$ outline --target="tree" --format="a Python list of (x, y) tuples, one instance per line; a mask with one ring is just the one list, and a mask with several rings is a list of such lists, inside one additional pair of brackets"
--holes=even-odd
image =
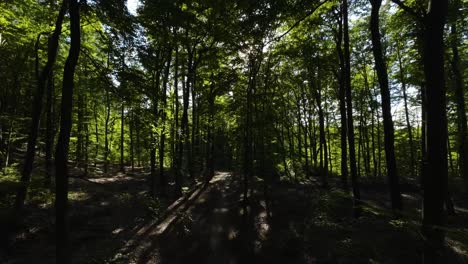
[(75, 70), (77, 65), (80, 52), (81, 35), (80, 30), (80, 5), (77, 0), (69, 0), (68, 7), (70, 18), (70, 47), (68, 56), (65, 64), (63, 76), (62, 91), (61, 113), (60, 130), (55, 154), (56, 180), (56, 196), (55, 200), (56, 220), (56, 253), (57, 263), (70, 263), (69, 255), (70, 253), (69, 244), (69, 222), (67, 218), (68, 212), (68, 162), (69, 144), (72, 122), (72, 108)]
[(382, 49), (379, 27), (379, 12), (381, 4), (381, 0), (371, 0), (372, 9), (370, 27), (372, 38), (373, 51), (376, 69), (380, 87), (382, 99), (382, 110), (384, 129), (384, 136), (386, 159), (388, 179), (390, 188), (390, 193), (392, 204), (393, 211), (402, 210), (403, 206), (399, 184), (399, 179), (396, 166), (394, 143), (394, 130), (391, 109), (390, 91), (389, 90), (387, 69)]
[(446, 105), (446, 94), (444, 70), (444, 46), (443, 42), (444, 28), (448, 6), (447, 1), (430, 1), (428, 10), (424, 18), (424, 40), (423, 49), (424, 73), (426, 81), (427, 115), (427, 170), (423, 180), (424, 193), (423, 204), (423, 225), (422, 230), (425, 237), (424, 263), (441, 263), (443, 260), (444, 232), (442, 228), (445, 224), (444, 204), (447, 197), (447, 182), (448, 174), (447, 151), (447, 128)]
[(39, 76), (38, 74), (37, 90), (34, 99), (30, 132), (28, 139), (28, 143), (27, 150), (21, 176), (21, 184), (18, 189), (16, 198), (15, 207), (18, 213), (22, 210), (26, 196), (28, 185), (31, 175), (35, 155), (39, 126), (40, 118), (43, 106), (43, 97), (47, 80), (51, 74), (57, 56), (57, 52), (59, 44), (59, 39), (62, 29), (62, 24), (68, 3), (67, 0), (64, 0), (62, 4), (55, 23), (55, 28), (50, 39), (48, 47), (48, 57), (47, 62)]

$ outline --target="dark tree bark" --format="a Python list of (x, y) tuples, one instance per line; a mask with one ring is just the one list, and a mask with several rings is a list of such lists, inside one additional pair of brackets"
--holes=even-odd
[(343, 22), (342, 7), (341, 7), (338, 14), (337, 18), (338, 26), (338, 30), (336, 33), (336, 48), (338, 56), (340, 69), (338, 77), (339, 87), (338, 95), (339, 97), (340, 123), (340, 136), (341, 158), (341, 184), (344, 189), (348, 189), (348, 167), (347, 162), (348, 158), (347, 151), (347, 133), (346, 100), (345, 77), (345, 64), (342, 44), (343, 40)]
[(30, 179), (34, 161), (36, 144), (39, 130), (41, 111), (42, 113), (42, 107), (43, 97), (47, 79), (49, 76), (55, 63), (58, 51), (59, 39), (62, 29), (62, 24), (68, 4), (68, 0), (64, 0), (61, 7), (55, 24), (55, 28), (48, 44), (48, 56), (46, 64), (39, 76), (36, 93), (34, 97), (31, 126), (29, 131), (27, 149), (25, 160), (21, 173), (21, 184), (18, 188), (15, 203), (15, 208), (18, 213), (21, 213), (26, 196), (28, 186)]
[(53, 167), (52, 169), (53, 162), (52, 158), (53, 154), (54, 138), (55, 134), (54, 119), (54, 86), (53, 71), (51, 71), (48, 78), (47, 85), (46, 110), (46, 119), (47, 117), (46, 126), (45, 154), (46, 164), (45, 162), (46, 174), (45, 182), (46, 186), (50, 185), (53, 172), (52, 173)]
[(104, 174), (108, 173), (109, 167), (109, 162), (108, 158), (110, 153), (109, 145), (109, 141), (108, 137), (109, 133), (109, 126), (111, 111), (111, 104), (110, 95), (108, 89), (106, 89), (106, 108), (105, 127), (105, 132), (104, 138), (105, 136), (104, 143)]
[(64, 66), (62, 93), (60, 129), (57, 145), (55, 158), (56, 176), (56, 198), (55, 202), (56, 218), (56, 263), (70, 263), (69, 234), (68, 207), (68, 165), (67, 167), (70, 134), (72, 125), (72, 110), (75, 68), (77, 64), (80, 51), (80, 19), (79, 4), (77, 0), (69, 0), (70, 28), (71, 35), (70, 38), (71, 43), (68, 56)]
[(344, 54), (344, 58), (345, 74), (344, 75), (345, 83), (347, 115), (347, 127), (349, 151), (349, 157), (351, 177), (354, 201), (355, 211), (355, 216), (359, 217), (361, 213), (361, 205), (360, 196), (359, 181), (357, 173), (356, 161), (355, 144), (355, 140), (353, 118), (352, 95), (351, 79), (350, 66), (350, 54), (349, 37), (348, 14), (348, 4), (347, 0), (342, 0), (343, 16), (343, 26)]
[(95, 148), (95, 154), (94, 167), (97, 167), (97, 164), (99, 152), (99, 140), (98, 121), (98, 115), (97, 104), (98, 104), (97, 100), (95, 101), (94, 102), (93, 111), (94, 117), (95, 141), (96, 139)]
[(447, 127), (446, 104), (446, 95), (444, 71), (444, 49), (443, 36), (448, 6), (448, 1), (429, 1), (429, 8), (424, 18), (424, 26), (425, 24), (423, 52), (424, 70), (426, 83), (427, 113), (427, 170), (423, 182), (424, 189), (423, 204), (423, 223), (422, 232), (425, 238), (424, 259), (424, 263), (444, 263), (444, 247), (445, 233), (443, 228), (445, 225), (446, 219), (444, 209), (444, 204), (447, 194), (448, 169), (447, 158)]
[(161, 191), (162, 194), (165, 195), (167, 184), (167, 177), (164, 172), (164, 160), (166, 128), (166, 116), (167, 96), (166, 98), (167, 86), (172, 56), (172, 50), (170, 49), (166, 52), (168, 53), (167, 57), (165, 70), (164, 74), (161, 95), (161, 108), (160, 112), (161, 120), (160, 125), (162, 128), (160, 138), (159, 161), (159, 176)]
[[(175, 189), (175, 195), (179, 197), (181, 193), (182, 181), (180, 169), (182, 159), (182, 152), (183, 144), (181, 144), (181, 140), (179, 130), (180, 129), (179, 124), (179, 99), (178, 86), (178, 82), (179, 74), (178, 76), (179, 51), (177, 46), (175, 52), (174, 78), (174, 82), (175, 112), (174, 116), (175, 120), (175, 142), (174, 165)], [(182, 78), (185, 74), (181, 74)], [(182, 85), (184, 82), (182, 79)]]
[(130, 111), (129, 134), (130, 132), (130, 144), (129, 148), (130, 152), (130, 155), (131, 169), (133, 173), (135, 165), (134, 160), (134, 136), (135, 122), (134, 111), (133, 107)]
[(322, 179), (322, 183), (324, 187), (328, 187), (328, 151), (326, 142), (325, 127), (325, 122), (324, 111), (322, 105), (322, 97), (321, 76), (320, 67), (317, 70), (317, 81), (316, 90), (314, 94), (316, 102), (318, 108), (319, 122), (319, 128), (320, 150), (320, 166)]
[(372, 5), (370, 29), (371, 30), (374, 60), (381, 92), (382, 102), (382, 110), (384, 130), (384, 142), (386, 158), (387, 172), (388, 181), (390, 189), (390, 194), (393, 211), (402, 210), (403, 207), (396, 164), (394, 144), (394, 130), (391, 112), (391, 102), (388, 79), (387, 69), (382, 49), (380, 32), (379, 29), (379, 11), (381, 4), (381, 0), (370, 0)]
[(189, 48), (187, 50), (188, 54), (187, 67), (187, 76), (183, 91), (183, 109), (181, 121), (182, 131), (182, 140), (183, 142), (181, 148), (182, 153), (185, 157), (185, 161), (183, 162), (184, 166), (183, 166), (185, 171), (188, 167), (188, 170), (191, 171), (192, 163), (190, 147), (188, 116), (189, 101), (189, 97), (191, 88), (190, 87), (192, 80), (193, 55), (193, 51)]
[[(455, 100), (457, 112), (458, 135), (457, 144), (457, 149), (459, 156), (459, 162), (460, 176), (464, 179), (465, 187), (465, 192), (468, 192), (468, 139), (468, 129), (467, 124), (466, 109), (464, 97), (464, 89), (463, 74), (460, 67), (460, 57), (458, 48), (459, 44), (459, 39), (456, 21), (455, 20), (451, 26), (450, 39), (450, 44), (453, 56), (451, 62), (451, 66), (455, 83)], [(454, 1), (457, 3), (459, 1)]]
[(125, 172), (124, 155), (124, 116), (125, 104), (122, 100), (121, 107), (121, 116), (120, 135), (120, 170), (121, 172)]

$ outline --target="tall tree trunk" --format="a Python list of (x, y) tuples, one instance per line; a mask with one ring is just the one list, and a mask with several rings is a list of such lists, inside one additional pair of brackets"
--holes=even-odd
[(97, 164), (99, 152), (99, 137), (98, 124), (98, 120), (97, 99), (94, 103), (93, 110), (94, 114), (95, 136), (96, 143), (95, 144), (95, 154), (94, 167), (97, 167)]
[(134, 109), (132, 108), (131, 107), (130, 114), (129, 130), (130, 134), (130, 148), (129, 146), (130, 153), (131, 169), (133, 173), (135, 165), (134, 160), (134, 134), (135, 124)]
[(168, 53), (166, 63), (163, 82), (162, 86), (161, 99), (161, 119), (160, 126), (162, 127), (160, 139), (159, 160), (159, 164), (160, 168), (159, 169), (160, 184), (162, 194), (165, 195), (167, 184), (167, 177), (164, 172), (164, 160), (166, 128), (166, 117), (167, 95), (166, 97), (167, 89), (167, 85), (169, 77), (171, 63), (172, 55), (172, 50), (170, 49), (166, 52)]
[(399, 45), (397, 45), (397, 54), (400, 73), (400, 79), (402, 87), (402, 90), (404, 102), (405, 116), (409, 141), (410, 155), (410, 173), (413, 177), (416, 173), (416, 164), (415, 157), (414, 142), (411, 124), (409, 115), (408, 100), (405, 76), (400, 52)]
[(454, 75), (455, 87), (455, 100), (457, 111), (458, 136), (457, 149), (459, 156), (459, 162), (460, 176), (464, 179), (465, 187), (465, 192), (468, 193), (468, 142), (467, 138), (468, 136), (468, 132), (464, 92), (463, 74), (460, 68), (460, 58), (458, 48), (459, 44), (457, 28), (456, 22), (455, 20), (451, 26), (450, 38), (450, 42), (453, 56), (451, 63), (452, 71)]
[(320, 167), (322, 178), (322, 183), (324, 187), (328, 187), (328, 153), (326, 141), (325, 126), (325, 119), (322, 104), (321, 92), (322, 92), (321, 80), (322, 76), (321, 75), (320, 68), (317, 68), (317, 90), (315, 91), (316, 103), (318, 108), (319, 122), (319, 127), (320, 149)]
[[(178, 73), (179, 65), (178, 67), (179, 59), (179, 51), (177, 46), (175, 52), (174, 77), (174, 83), (175, 111), (174, 115), (175, 121), (175, 128), (174, 126), (175, 134), (175, 141), (174, 166), (175, 188), (175, 195), (178, 196), (181, 194), (182, 180), (180, 170), (182, 159), (181, 150), (182, 144), (180, 144), (181, 140), (179, 132), (180, 127), (179, 126), (179, 104), (178, 81), (179, 76)], [(182, 72), (181, 76), (183, 79), (184, 74)], [(184, 82), (182, 79), (182, 84), (184, 84)]]
[(350, 168), (355, 210), (355, 216), (359, 217), (361, 213), (361, 207), (359, 181), (357, 173), (356, 162), (355, 144), (355, 140), (353, 118), (352, 96), (350, 58), (349, 32), (348, 19), (348, 4), (347, 0), (343, 0), (343, 31), (344, 49), (345, 81), (347, 116), (347, 128), (348, 136)]
[(420, 172), (421, 170), (420, 176), (420, 180), (421, 188), (423, 191), (424, 187), (424, 176), (426, 175), (427, 165), (427, 106), (426, 85), (422, 83), (421, 88), (421, 143), (421, 162), (420, 167), (421, 165)]
[(46, 112), (47, 121), (46, 126), (46, 130), (45, 153), (46, 162), (45, 167), (46, 171), (45, 186), (49, 186), (51, 182), (53, 167), (52, 169), (53, 162), (52, 158), (53, 154), (54, 136), (55, 135), (54, 128), (54, 86), (53, 71), (51, 71), (48, 78), (47, 85)]
[(64, 67), (62, 93), (60, 129), (57, 145), (55, 158), (56, 176), (56, 196), (55, 200), (56, 220), (56, 263), (70, 263), (69, 234), (68, 207), (68, 168), (67, 164), (68, 158), (70, 133), (72, 125), (72, 110), (75, 68), (77, 64), (80, 51), (80, 17), (79, 4), (77, 0), (69, 0), (70, 28), (70, 47), (68, 56)]
[(106, 89), (106, 108), (105, 127), (104, 154), (104, 173), (106, 174), (108, 173), (109, 165), (109, 161), (108, 159), (110, 150), (109, 147), (109, 141), (108, 137), (109, 133), (109, 125), (110, 117), (111, 113), (110, 96), (108, 89)]
[(348, 189), (348, 166), (347, 162), (348, 158), (347, 151), (347, 129), (346, 104), (345, 71), (345, 64), (343, 50), (342, 46), (343, 36), (343, 23), (342, 8), (340, 8), (338, 19), (338, 31), (336, 34), (336, 46), (339, 62), (340, 69), (338, 77), (339, 87), (338, 95), (339, 97), (340, 123), (340, 136), (341, 158), (341, 184), (344, 189)]
[(39, 130), (41, 111), (42, 113), (42, 106), (43, 96), (46, 84), (46, 81), (50, 74), (55, 63), (57, 55), (59, 43), (59, 39), (62, 29), (62, 24), (68, 4), (68, 0), (64, 0), (61, 7), (56, 20), (54, 32), (53, 33), (48, 44), (48, 55), (47, 62), (38, 78), (37, 88), (33, 103), (31, 126), (29, 131), (27, 149), (25, 160), (21, 173), (21, 178), (20, 180), (21, 184), (18, 188), (15, 203), (15, 208), (18, 213), (21, 213), (26, 196), (28, 186), (30, 179), (34, 161), (36, 144)]
[(444, 262), (444, 247), (445, 233), (443, 228), (445, 225), (446, 219), (444, 211), (444, 204), (447, 194), (448, 169), (447, 158), (447, 130), (446, 99), (444, 69), (444, 50), (443, 35), (448, 6), (448, 1), (431, 1), (429, 3), (429, 8), (424, 19), (425, 28), (424, 35), (424, 52), (423, 56), (426, 85), (427, 106), (427, 169), (423, 183), (424, 187), (423, 206), (423, 224), (422, 231), (425, 238), (424, 259), (424, 263), (440, 263)]
[(381, 38), (379, 30), (379, 11), (381, 4), (381, 0), (370, 0), (372, 4), (370, 30), (371, 30), (374, 60), (381, 92), (382, 104), (382, 111), (384, 127), (384, 143), (385, 147), (388, 183), (389, 183), (392, 208), (394, 211), (398, 210), (402, 210), (403, 207), (399, 183), (399, 179), (396, 166), (396, 162), (394, 144), (394, 130), (391, 112), (391, 102), (388, 79), (387, 69), (381, 43)]
[(187, 76), (185, 84), (183, 91), (183, 110), (181, 122), (182, 129), (182, 133), (183, 145), (181, 148), (183, 154), (185, 154), (184, 168), (184, 172), (188, 169), (190, 174), (192, 163), (190, 147), (188, 116), (189, 101), (189, 97), (191, 88), (190, 87), (192, 82), (193, 52), (191, 49), (188, 49), (187, 72)]
[(125, 172), (124, 155), (124, 115), (125, 105), (124, 101), (122, 101), (121, 106), (121, 115), (120, 134), (120, 170), (121, 172)]
[[(84, 103), (83, 92), (79, 90), (77, 91), (78, 97), (76, 109), (77, 115), (76, 135), (77, 139), (76, 143), (75, 162), (77, 168), (82, 168), (83, 158), (84, 151), (83, 153), (84, 143), (84, 106), (83, 108)], [(77, 83), (81, 83), (80, 79)]]

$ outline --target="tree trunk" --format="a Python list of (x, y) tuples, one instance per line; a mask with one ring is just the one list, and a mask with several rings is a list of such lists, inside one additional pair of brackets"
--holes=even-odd
[(167, 86), (172, 56), (171, 57), (172, 50), (169, 48), (168, 53), (162, 88), (161, 99), (161, 108), (160, 113), (161, 119), (160, 126), (162, 127), (160, 139), (159, 160), (159, 175), (161, 191), (162, 195), (166, 194), (167, 181), (167, 177), (164, 172), (165, 141), (166, 127), (166, 115), (167, 95), (166, 97), (167, 90)]
[(52, 173), (53, 167), (52, 169), (53, 162), (52, 157), (54, 141), (54, 137), (55, 133), (54, 128), (54, 86), (53, 71), (51, 71), (47, 82), (48, 86), (47, 90), (46, 111), (47, 120), (46, 127), (45, 155), (46, 163), (45, 167), (46, 171), (45, 185), (48, 186), (50, 185), (53, 172)]
[(408, 102), (406, 84), (403, 66), (399, 48), (399, 46), (397, 46), (397, 54), (400, 73), (400, 79), (402, 87), (402, 90), (404, 102), (405, 116), (409, 141), (410, 155), (410, 173), (413, 177), (416, 173), (416, 165), (415, 156), (414, 143), (412, 129), (409, 114)]
[(453, 57), (451, 63), (452, 71), (454, 75), (455, 87), (455, 100), (457, 111), (458, 137), (457, 148), (459, 156), (459, 164), (460, 174), (464, 181), (465, 185), (465, 192), (468, 193), (468, 139), (467, 141), (468, 134), (468, 130), (467, 123), (465, 102), (464, 97), (464, 91), (463, 74), (460, 68), (460, 58), (458, 48), (459, 43), (458, 36), (456, 21), (454, 21), (451, 27), (450, 39), (451, 41), (451, 46)]
[(50, 74), (55, 63), (57, 55), (59, 43), (59, 39), (62, 29), (62, 24), (68, 4), (68, 0), (64, 0), (56, 20), (54, 32), (53, 33), (48, 44), (48, 56), (46, 64), (44, 67), (42, 72), (39, 77), (37, 85), (37, 90), (35, 96), (34, 96), (31, 126), (29, 131), (27, 149), (25, 160), (22, 170), (20, 180), (21, 184), (18, 188), (15, 203), (15, 208), (18, 213), (21, 213), (26, 196), (28, 186), (30, 179), (34, 161), (36, 144), (39, 130), (41, 111), (42, 113), (42, 106), (43, 96), (46, 84), (46, 81)]
[(68, 206), (68, 168), (67, 164), (68, 158), (70, 133), (72, 125), (72, 112), (73, 94), (75, 69), (77, 64), (80, 51), (80, 19), (79, 4), (77, 0), (69, 0), (70, 28), (70, 47), (68, 57), (65, 63), (63, 78), (61, 110), (60, 132), (58, 139), (55, 158), (56, 176), (56, 196), (55, 200), (56, 220), (56, 263), (70, 263), (69, 235)]
[(336, 47), (339, 60), (340, 70), (338, 78), (339, 86), (338, 96), (339, 96), (340, 123), (340, 136), (341, 158), (341, 182), (342, 186), (345, 190), (349, 188), (348, 185), (348, 167), (347, 162), (348, 158), (347, 151), (347, 133), (346, 100), (345, 75), (345, 64), (343, 51), (342, 47), (343, 35), (342, 12), (341, 7), (340, 12), (338, 24), (338, 30), (336, 38)]
[(349, 152), (350, 166), (352, 185), (354, 201), (355, 212), (355, 216), (359, 217), (361, 213), (361, 207), (359, 183), (357, 172), (356, 164), (355, 141), (353, 118), (352, 95), (350, 64), (349, 30), (348, 21), (348, 4), (347, 0), (343, 0), (343, 17), (344, 49), (345, 81), (347, 116), (347, 126), (348, 138)]
[(135, 166), (134, 159), (134, 132), (135, 126), (134, 109), (132, 108), (131, 107), (130, 114), (129, 130), (130, 134), (130, 148), (129, 146), (130, 153), (130, 157), (131, 167), (132, 173), (134, 170), (134, 164)]
[(104, 156), (104, 173), (107, 174), (108, 172), (109, 167), (109, 163), (108, 159), (110, 150), (109, 147), (109, 141), (108, 137), (109, 133), (109, 124), (111, 111), (110, 98), (109, 92), (107, 88), (106, 91), (106, 108), (105, 127), (105, 137)]
[(120, 134), (120, 171), (124, 173), (125, 172), (124, 155), (124, 116), (125, 104), (122, 100), (121, 107), (121, 115)]
[(391, 112), (391, 102), (388, 79), (387, 69), (382, 49), (380, 32), (379, 31), (379, 11), (381, 4), (381, 0), (370, 0), (372, 5), (370, 31), (371, 30), (374, 60), (381, 92), (382, 104), (382, 111), (384, 127), (384, 143), (386, 156), (387, 174), (390, 191), (390, 195), (393, 211), (402, 210), (403, 207), (396, 164), (394, 145), (394, 130)]
[[(175, 114), (174, 112), (175, 126), (174, 128), (175, 132), (175, 142), (174, 165), (175, 189), (175, 195), (179, 197), (181, 193), (182, 181), (180, 170), (182, 159), (182, 155), (181, 148), (184, 147), (180, 145), (181, 140), (179, 132), (179, 103), (178, 84), (178, 80), (179, 76), (178, 75), (179, 51), (176, 46), (175, 55), (174, 76), (174, 80)], [(185, 74), (181, 74), (182, 78)], [(182, 79), (182, 85), (184, 82)]]
[(422, 232), (425, 238), (424, 257), (424, 263), (440, 263), (444, 262), (444, 247), (445, 233), (443, 228), (445, 225), (446, 219), (444, 211), (444, 204), (447, 194), (448, 169), (447, 158), (447, 127), (445, 82), (444, 71), (444, 50), (443, 35), (448, 6), (448, 1), (430, 1), (428, 10), (424, 20), (425, 25), (424, 38), (424, 71), (426, 83), (427, 106), (427, 169), (423, 183), (424, 187), (423, 206), (423, 223)]

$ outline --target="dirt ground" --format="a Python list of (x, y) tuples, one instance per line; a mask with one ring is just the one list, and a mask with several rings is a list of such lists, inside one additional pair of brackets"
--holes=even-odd
[[(186, 189), (183, 197), (176, 199), (170, 197), (154, 200), (147, 196), (147, 177), (144, 171), (138, 170), (133, 172), (91, 177), (85, 180), (72, 178), (70, 186), (70, 206), (71, 258), (74, 263), (273, 263), (421, 263), (422, 245), (418, 214), (420, 199), (417, 193), (408, 192), (403, 195), (406, 207), (405, 213), (398, 220), (389, 211), (384, 192), (379, 191), (362, 193), (365, 201), (363, 217), (357, 219), (353, 218), (352, 201), (348, 193), (336, 188), (322, 189), (313, 181), (296, 184), (285, 182), (274, 183), (267, 188), (261, 178), (255, 181), (247, 204), (243, 202), (240, 184), (240, 176), (227, 172), (218, 172), (208, 184), (198, 183)], [(28, 204), (28, 213), (24, 230), (0, 259), (1, 263), (55, 263), (54, 232), (54, 219), (52, 203), (43, 201)], [(447, 257), (447, 263), (468, 263), (468, 210), (457, 206), (457, 215), (449, 218)]]

